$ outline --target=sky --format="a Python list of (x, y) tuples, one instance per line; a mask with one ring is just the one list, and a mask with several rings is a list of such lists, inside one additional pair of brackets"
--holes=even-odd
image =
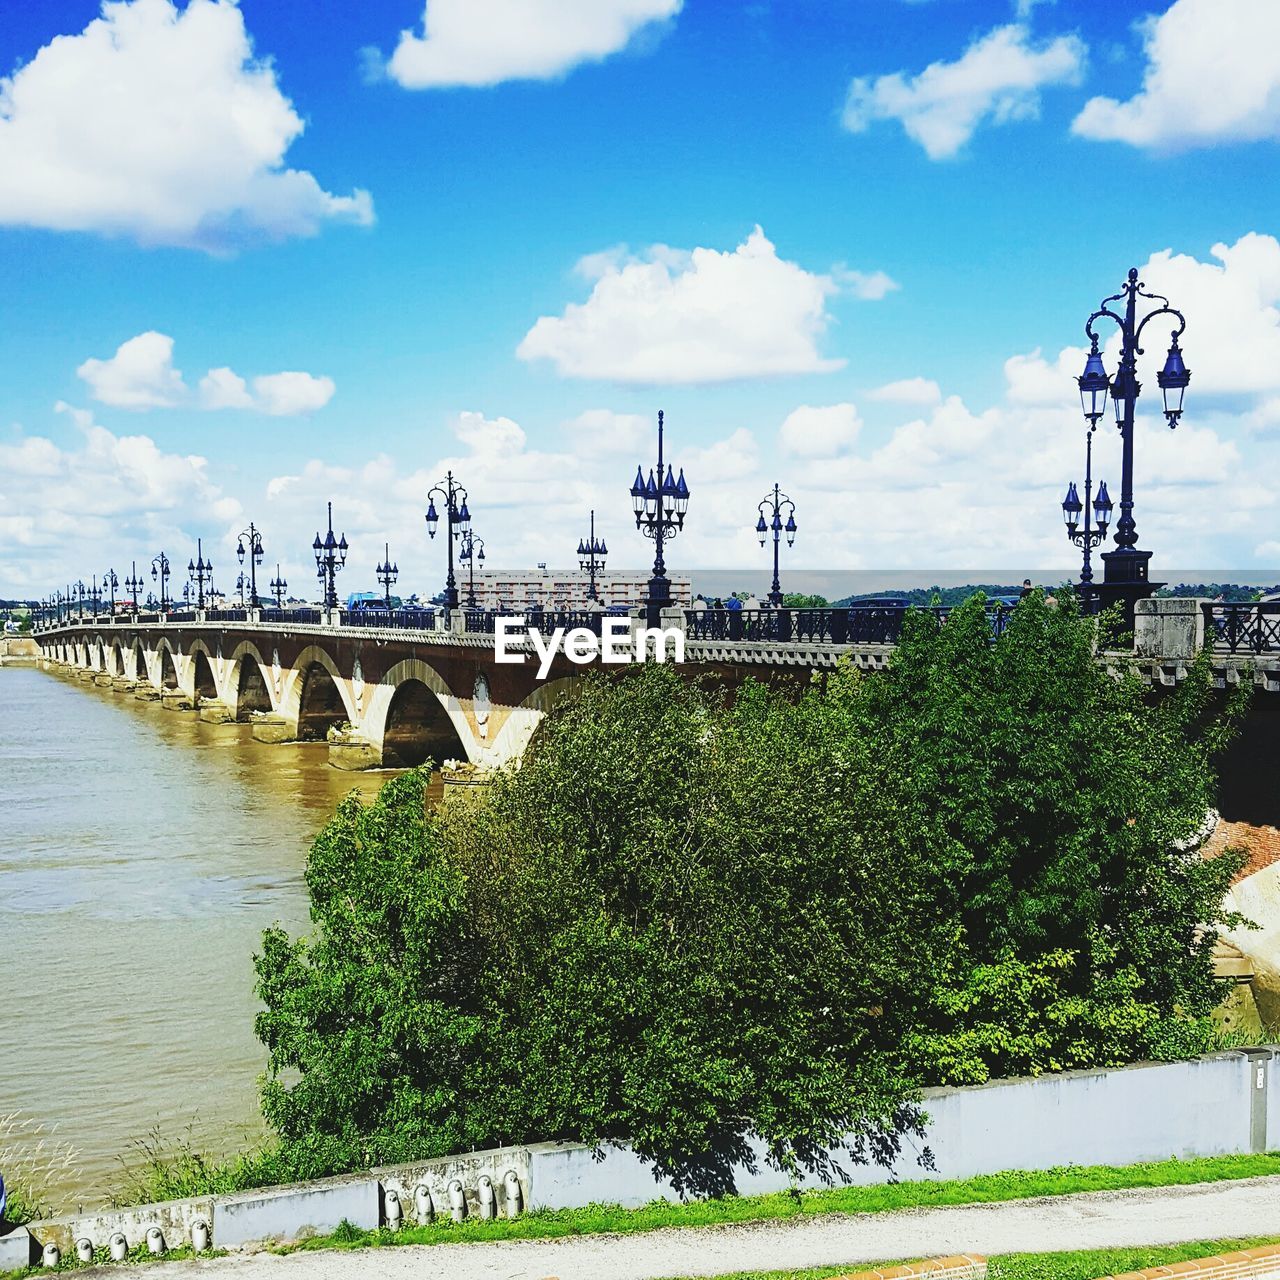
[[(1156, 382), (1169, 331), (1153, 322), (1142, 361), (1135, 467), (1139, 539), (1161, 565), (1258, 572), (1280, 567), (1280, 5), (1271, 0), (467, 0), (0, 0), (0, 595), (44, 596), (70, 579), (146, 566), (161, 549), (184, 567), (200, 539), (222, 588), (234, 580), (236, 536), (253, 520), (297, 595), (316, 592), (310, 546), (329, 502), (352, 547), (343, 590), (369, 589), (385, 547), (401, 567), (400, 591), (436, 592), (444, 576), (444, 546), (426, 536), (427, 490), (451, 468), (464, 486), (489, 567), (570, 566), (593, 507), (614, 568), (644, 567), (653, 551), (633, 526), (628, 491), (637, 466), (655, 463), (657, 410), (666, 412), (667, 450), (691, 488), (688, 523), (667, 556), (671, 570), (766, 567), (754, 533), (758, 502), (776, 481), (795, 501), (799, 535), (783, 563), (798, 570), (1078, 566), (1059, 511), (1068, 480), (1083, 481), (1085, 429), (1075, 382), (1085, 357), (1084, 321), (1132, 267), (1186, 314), (1187, 410), (1175, 432), (1164, 425)], [(1105, 421), (1095, 437), (1095, 471), (1118, 498), (1120, 435)]]

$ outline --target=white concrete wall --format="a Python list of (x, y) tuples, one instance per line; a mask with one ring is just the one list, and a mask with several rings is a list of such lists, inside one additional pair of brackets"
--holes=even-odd
[[(993, 1083), (975, 1088), (926, 1091), (924, 1106), (929, 1118), (925, 1143), (933, 1153), (936, 1170), (921, 1168), (914, 1148), (906, 1148), (892, 1175), (901, 1180), (960, 1178), (1009, 1170), (1038, 1170), (1064, 1165), (1120, 1165), (1168, 1158), (1243, 1153), (1251, 1151), (1251, 1111), (1255, 1066), (1243, 1053), (1229, 1053), (1181, 1063), (1144, 1065), (1108, 1071), (1069, 1073)], [(562, 1208), (601, 1202), (637, 1207), (659, 1197), (677, 1198), (669, 1183), (659, 1182), (632, 1151), (609, 1147), (598, 1161), (588, 1148), (542, 1143), (529, 1149), (531, 1207)], [(748, 1195), (787, 1189), (789, 1180), (763, 1163), (763, 1146), (759, 1146), (756, 1172), (739, 1171), (738, 1192)], [(846, 1157), (840, 1160), (856, 1186), (887, 1182), (890, 1172), (876, 1165), (852, 1165)], [(1280, 1149), (1280, 1100), (1268, 1087), (1267, 1149)]]

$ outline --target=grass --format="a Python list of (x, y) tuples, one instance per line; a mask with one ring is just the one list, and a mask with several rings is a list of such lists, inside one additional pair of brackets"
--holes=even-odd
[[(1280, 1238), (1267, 1237), (1230, 1240), (1209, 1240), (1176, 1245), (1139, 1247), (1063, 1253), (1009, 1254), (989, 1258), (989, 1280), (1095, 1280), (1102, 1276), (1170, 1264), (1263, 1245), (1280, 1243)], [(717, 1280), (830, 1280), (855, 1273), (862, 1264), (845, 1264), (838, 1266), (776, 1271), (751, 1271), (722, 1276)]]
[(601, 1204), (575, 1209), (533, 1211), (514, 1219), (443, 1221), (423, 1225), (406, 1223), (400, 1230), (362, 1230), (346, 1224), (336, 1233), (281, 1247), (280, 1252), (317, 1249), (346, 1249), (394, 1245), (455, 1243), (524, 1239), (548, 1239), (609, 1233), (626, 1234), (660, 1229), (771, 1221), (833, 1213), (875, 1213), (935, 1206), (990, 1203), (1092, 1191), (1183, 1185), (1280, 1174), (1280, 1153), (1166, 1161), (1122, 1167), (1071, 1167), (1039, 1172), (1012, 1172), (952, 1181), (898, 1183), (872, 1187), (848, 1187), (678, 1203), (657, 1200), (637, 1210)]
[(68, 1144), (55, 1138), (55, 1128), (25, 1117), (16, 1111), (0, 1115), (0, 1172), (4, 1176), (8, 1199), (5, 1214), (5, 1224), (16, 1225), (40, 1217), (51, 1216), (51, 1188), (75, 1167), (77, 1152)]

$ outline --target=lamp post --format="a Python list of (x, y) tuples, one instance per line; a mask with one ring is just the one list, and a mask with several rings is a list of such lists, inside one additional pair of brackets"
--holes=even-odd
[(132, 612), (136, 618), (139, 611), (138, 596), (145, 583), (136, 573), (136, 561), (131, 561), (131, 576), (126, 578), (124, 585), (126, 590), (130, 592), (132, 600)]
[(170, 563), (166, 554), (162, 551), (153, 560), (151, 572), (153, 582), (158, 581), (160, 586), (159, 612), (167, 613), (169, 608), (169, 599), (167, 589), (167, 583), (171, 573)]
[(457, 609), (459, 600), (454, 571), (454, 539), (468, 532), (470, 528), (470, 517), (467, 501), (467, 492), (454, 478), (450, 470), (444, 479), (428, 491), (429, 505), (425, 518), (428, 528), (429, 536), (434, 539), (439, 521), (439, 517), (434, 500), (435, 496), (441, 497), (446, 509), (447, 574), (444, 602), (446, 609)]
[(98, 615), (102, 592), (98, 585), (97, 575), (95, 573), (92, 580), (93, 584), (87, 593), (90, 601), (92, 616), (96, 620)]
[(667, 463), (664, 478), (664, 412), (658, 411), (658, 450), (656, 475), (652, 469), (646, 481), (639, 466), (631, 490), (636, 527), (655, 542), (654, 574), (649, 581), (646, 611), (648, 625), (653, 628), (660, 623), (662, 610), (672, 603), (670, 583), (666, 573), (663, 547), (682, 530), (689, 500), (689, 491), (682, 470), (677, 481)]
[(194, 562), (189, 560), (188, 568), (189, 578), (196, 588), (196, 606), (198, 610), (203, 611), (205, 607), (205, 589), (206, 583), (211, 584), (212, 564), (204, 560), (202, 553), (202, 540), (198, 538), (198, 547), (197, 556)]
[(119, 581), (113, 568), (109, 568), (104, 574), (103, 579), (104, 589), (109, 590), (110, 615), (114, 619), (116, 608), (116, 591), (119, 585)]
[[(795, 504), (789, 497), (781, 492), (776, 482), (772, 489), (758, 505), (759, 515), (756, 530), (761, 546), (765, 545), (768, 534), (772, 531), (773, 549), (773, 578), (768, 600), (776, 608), (782, 607), (783, 595), (780, 588), (779, 567), (779, 548), (781, 538), (785, 531), (788, 547), (793, 546), (797, 529), (795, 518)], [(786, 514), (785, 525), (782, 517), (785, 510)], [(766, 521), (766, 509), (770, 515)]]
[(391, 587), (398, 578), (398, 564), (391, 563), (389, 555), (389, 544), (384, 543), (384, 560), (376, 566), (376, 579), (383, 585), (385, 604), (388, 611), (392, 609)]
[[(1081, 502), (1075, 483), (1071, 482), (1062, 506), (1069, 541), (1082, 548), (1083, 562), (1080, 581), (1081, 593), (1087, 611), (1092, 612), (1096, 601), (1091, 563), (1091, 551), (1104, 542), (1113, 507), (1107, 489), (1105, 480), (1101, 481), (1096, 499), (1092, 493), (1092, 439), (1095, 424), (1091, 424), (1087, 435), (1086, 452), (1085, 499)], [(1084, 517), (1083, 528), (1079, 528), (1081, 512)]]
[(330, 610), (338, 608), (338, 599), (336, 589), (336, 573), (344, 567), (348, 551), (348, 545), (344, 532), (339, 539), (335, 539), (332, 521), (332, 502), (328, 502), (328, 530), (324, 539), (317, 533), (313, 545), (318, 577), (322, 585), (325, 607)]
[[(250, 606), (255, 609), (261, 607), (256, 587), (256, 568), (262, 561), (264, 552), (261, 534), (251, 522), (247, 530), (238, 535), (237, 558), (242, 567), (248, 554), (250, 577)], [(248, 549), (246, 553), (245, 539), (248, 539)]]
[[(1147, 323), (1164, 314), (1176, 318), (1166, 359), (1157, 380), (1163, 394), (1163, 411), (1171, 429), (1176, 427), (1182, 413), (1183, 397), (1190, 378), (1178, 341), (1186, 326), (1185, 317), (1161, 295), (1147, 292), (1135, 268), (1131, 268), (1119, 294), (1107, 297), (1084, 325), (1091, 345), (1084, 372), (1078, 380), (1084, 413), (1092, 429), (1104, 412), (1109, 391), (1122, 439), (1122, 465), (1120, 515), (1114, 534), (1115, 549), (1102, 553), (1104, 581), (1096, 590), (1101, 605), (1122, 600), (1131, 618), (1136, 599), (1148, 596), (1157, 584), (1149, 582), (1149, 563), (1152, 552), (1138, 549), (1134, 507), (1133, 476), (1133, 438), (1136, 404), (1142, 388), (1137, 378), (1137, 357), (1142, 354), (1141, 337)], [(1095, 322), (1105, 317), (1117, 325), (1122, 337), (1120, 364), (1113, 378), (1109, 379), (1101, 356)], [(1137, 313), (1140, 298), (1160, 303), (1139, 318)], [(1109, 308), (1112, 302), (1123, 302), (1122, 315)]]
[(275, 578), (270, 582), (269, 587), (276, 601), (277, 608), (283, 608), (285, 594), (288, 586), (287, 581), (283, 578), (279, 562)]
[(477, 560), (483, 566), (485, 556), (483, 539), (476, 537), (469, 527), (460, 537), (459, 559), (468, 563), (469, 577), (467, 607), (473, 610), (476, 606), (475, 583), (474, 577)]
[(590, 527), (588, 540), (580, 540), (577, 550), (581, 570), (589, 574), (588, 601), (598, 600), (596, 574), (603, 571), (608, 552), (605, 540), (596, 538), (594, 527), (594, 508), (590, 513)]

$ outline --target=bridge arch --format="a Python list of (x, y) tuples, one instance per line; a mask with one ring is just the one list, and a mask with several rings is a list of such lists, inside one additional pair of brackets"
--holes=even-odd
[(157, 645), (156, 656), (156, 685), (162, 689), (179, 689), (180, 685), (176, 662), (167, 638), (162, 638)]
[(192, 670), (193, 693), (198, 701), (215, 701), (218, 697), (218, 689), (217, 682), (211, 661), (205, 648), (202, 644), (198, 646), (193, 645), (190, 655)]
[(309, 645), (301, 651), (290, 670), (280, 700), (281, 713), (299, 740), (325, 739), (328, 729), (345, 721), (354, 724), (359, 723), (359, 715), (350, 699), (349, 684), (330, 655), (318, 645)]
[(254, 712), (270, 712), (273, 708), (271, 685), (267, 677), (269, 666), (256, 645), (250, 641), (242, 641), (234, 650), (228, 663), (227, 689), (228, 701), (238, 721), (248, 720)]
[(415, 766), (430, 758), (438, 767), (447, 759), (479, 761), (480, 749), (458, 700), (441, 674), (430, 664), (416, 657), (396, 662), (370, 691), (361, 728), (364, 738), (382, 749), (384, 764), (391, 767)]
[(112, 644), (110, 652), (109, 673), (113, 676), (121, 677), (125, 675), (125, 669), (121, 642), (117, 638)]
[(490, 750), (493, 764), (504, 764), (522, 757), (546, 716), (560, 701), (576, 696), (582, 682), (583, 676), (571, 675), (541, 683), (509, 713)]
[[(152, 678), (146, 652), (140, 637), (135, 636), (130, 646), (125, 673), (129, 675), (136, 681), (144, 681), (151, 682)], [(130, 672), (128, 664), (133, 664)]]

